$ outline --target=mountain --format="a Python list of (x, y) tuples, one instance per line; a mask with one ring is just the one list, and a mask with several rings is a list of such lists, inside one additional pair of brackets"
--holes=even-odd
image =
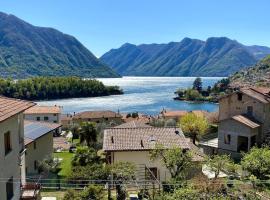
[(46, 28), (34, 26), (12, 15), (10, 15), (0, 12), (0, 76), (3, 77), (24, 78), (34, 76), (64, 76), (69, 75), (87, 77), (119, 77), (119, 75), (110, 68), (104, 64), (98, 59), (74, 37), (60, 32), (52, 28)]
[(195, 39), (185, 38), (180, 42), (171, 42), (167, 44), (149, 44), (135, 45), (127, 43), (117, 49), (113, 49), (103, 55), (100, 59), (118, 72), (123, 75), (150, 76), (227, 76), (235, 72), (244, 67), (255, 64), (259, 59), (270, 53), (270, 48), (258, 46), (245, 46), (234, 40), (224, 37), (213, 37), (203, 41)]
[(243, 69), (229, 77), (230, 81), (230, 86), (234, 88), (249, 86), (265, 86), (270, 87), (270, 55), (269, 55), (257, 63), (253, 66), (245, 69)]

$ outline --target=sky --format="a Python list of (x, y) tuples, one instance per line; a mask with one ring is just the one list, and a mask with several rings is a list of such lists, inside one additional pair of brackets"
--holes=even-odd
[(134, 44), (151, 43), (167, 43), (171, 41), (180, 41), (185, 37), (200, 39), (204, 40), (210, 37), (214, 37), (225, 36), (247, 45), (257, 45), (270, 46), (270, 16), (269, 12), (270, 4), (270, 0), (0, 0), (0, 11), (14, 15), (36, 26), (51, 27), (55, 28), (63, 32), (74, 36), (88, 48), (93, 53), (98, 57), (113, 48), (118, 48), (126, 42)]

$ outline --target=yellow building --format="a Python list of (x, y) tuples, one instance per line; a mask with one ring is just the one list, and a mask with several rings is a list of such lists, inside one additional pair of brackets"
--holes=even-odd
[[(134, 128), (116, 128), (106, 129), (104, 132), (103, 149), (106, 153), (108, 163), (127, 162), (132, 162), (137, 166), (137, 170), (136, 179), (143, 179), (146, 177), (140, 177), (140, 174), (144, 174), (141, 170), (149, 169), (158, 181), (165, 181), (170, 179), (170, 174), (168, 170), (163, 165), (160, 160), (152, 161), (150, 159), (149, 153), (151, 149), (155, 148), (155, 144), (162, 144), (165, 148), (169, 148), (173, 146), (179, 147), (183, 149), (189, 150), (193, 150), (195, 149), (194, 145), (190, 142), (190, 139), (185, 138), (185, 137), (180, 129), (170, 128), (142, 127), (138, 127)], [(199, 154), (194, 154), (193, 161), (198, 162), (202, 161), (202, 156), (197, 152)]]
[(51, 157), (53, 153), (53, 132), (61, 126), (60, 124), (43, 122), (31, 121), (25, 121), (24, 126), (24, 131), (25, 135), (24, 138), (24, 142), (26, 150), (25, 162), (26, 172), (27, 175), (37, 174), (38, 172), (38, 164), (45, 159)]

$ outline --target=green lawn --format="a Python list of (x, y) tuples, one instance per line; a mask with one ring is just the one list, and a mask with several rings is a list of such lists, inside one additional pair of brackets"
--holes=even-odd
[(61, 162), (60, 167), (61, 169), (58, 174), (60, 176), (65, 177), (69, 175), (71, 171), (71, 161), (74, 154), (74, 153), (65, 152), (62, 152), (58, 153), (54, 153), (54, 157), (57, 158), (62, 158), (63, 160)]

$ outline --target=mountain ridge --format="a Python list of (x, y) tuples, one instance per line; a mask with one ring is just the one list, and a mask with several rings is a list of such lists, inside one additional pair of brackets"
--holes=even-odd
[(0, 77), (25, 78), (35, 76), (70, 76), (93, 77), (119, 77), (119, 75), (97, 58), (73, 36), (61, 32), (54, 28), (34, 26), (27, 22), (13, 15), (0, 12)]
[(126, 43), (117, 49), (112, 49), (100, 57), (101, 60), (109, 65), (119, 73), (123, 75), (152, 76), (227, 76), (237, 71), (242, 68), (255, 64), (260, 58), (270, 53), (270, 48), (261, 46), (246, 46), (235, 40), (232, 40), (226, 37), (213, 37), (209, 38), (205, 41), (197, 39), (186, 38), (179, 42), (172, 42), (160, 44), (143, 44), (137, 45)]

